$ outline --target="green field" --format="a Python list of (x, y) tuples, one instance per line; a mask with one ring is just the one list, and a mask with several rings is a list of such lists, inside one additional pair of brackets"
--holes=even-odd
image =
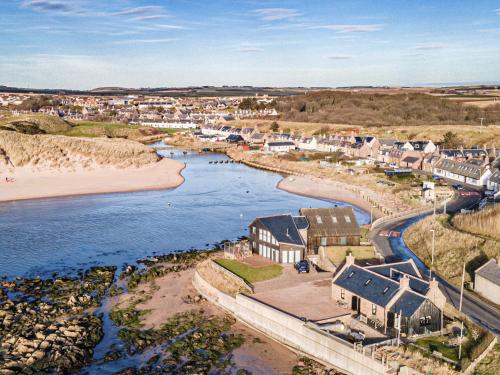
[[(454, 361), (458, 361), (458, 347), (449, 347), (447, 344), (447, 338), (440, 336), (432, 336), (428, 337), (422, 338), (416, 340), (416, 344), (426, 349), (431, 352), (436, 351), (440, 353), (445, 357)], [(464, 349), (463, 353), (465, 354), (466, 352)]]
[[(111, 137), (141, 137), (140, 129), (144, 129), (145, 127), (138, 125), (131, 125), (120, 123), (80, 121), (71, 123), (71, 129), (60, 134), (68, 136), (81, 137), (100, 137), (104, 136)], [(151, 131), (155, 131), (158, 133), (164, 133), (166, 134), (175, 133), (178, 129), (161, 129), (145, 128)]]
[(282, 273), (283, 267), (277, 264), (261, 267), (253, 267), (249, 265), (235, 260), (225, 259), (216, 259), (215, 262), (235, 274), (246, 280), (247, 282), (252, 283), (271, 279), (280, 276)]

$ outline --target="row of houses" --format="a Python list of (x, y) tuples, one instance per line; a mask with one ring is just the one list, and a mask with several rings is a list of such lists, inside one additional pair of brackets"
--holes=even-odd
[(394, 139), (349, 135), (315, 136), (311, 137), (285, 133), (260, 133), (257, 128), (241, 128), (225, 125), (208, 124), (201, 127), (201, 133), (211, 137), (215, 140), (222, 140), (233, 134), (239, 135), (243, 141), (254, 145), (261, 146), (264, 151), (278, 153), (289, 152), (293, 150), (320, 152), (341, 152), (350, 158), (367, 160), (371, 163), (381, 163), (396, 168), (409, 168), (415, 170), (421, 170), (437, 176), (480, 187), (486, 187), (496, 193), (500, 193), (500, 149), (496, 148), (452, 149), (442, 149), (431, 141), (407, 141), (401, 142)]

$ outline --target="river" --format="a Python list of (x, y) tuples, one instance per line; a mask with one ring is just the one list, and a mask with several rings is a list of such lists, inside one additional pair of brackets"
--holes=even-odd
[[(127, 193), (106, 194), (0, 203), (0, 275), (12, 276), (46, 276), (53, 272), (68, 272), (94, 265), (120, 265), (134, 262), (142, 257), (167, 253), (175, 250), (204, 249), (226, 239), (235, 239), (247, 233), (246, 227), (254, 217), (282, 213), (296, 213), (300, 207), (324, 207), (333, 205), (346, 206), (344, 203), (319, 200), (295, 195), (275, 188), (281, 177), (277, 174), (251, 168), (241, 164), (209, 164), (209, 161), (227, 160), (226, 155), (163, 150), (158, 153), (177, 159), (186, 163), (187, 167), (183, 172), (186, 182), (176, 189)], [(355, 207), (359, 223), (369, 223), (369, 214)]]

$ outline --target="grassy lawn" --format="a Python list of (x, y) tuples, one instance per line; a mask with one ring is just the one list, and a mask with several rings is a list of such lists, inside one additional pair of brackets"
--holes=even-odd
[(490, 352), (478, 365), (476, 369), (476, 373), (480, 375), (495, 375), (500, 373), (500, 344), (496, 344)]
[(430, 351), (431, 352), (436, 351), (441, 353), (441, 354), (449, 359), (456, 361), (458, 360), (458, 347), (449, 347), (447, 344), (447, 338), (440, 336), (429, 337), (421, 338), (416, 340), (416, 344)]
[(326, 254), (329, 259), (335, 264), (342, 263), (345, 259), (346, 255), (350, 252), (352, 252), (352, 255), (357, 259), (371, 259), (375, 257), (373, 246), (330, 246), (326, 248)]
[(247, 282), (252, 283), (271, 279), (280, 276), (282, 273), (283, 267), (277, 264), (261, 267), (253, 267), (241, 262), (235, 260), (225, 259), (217, 259), (216, 262), (223, 267), (246, 280)]

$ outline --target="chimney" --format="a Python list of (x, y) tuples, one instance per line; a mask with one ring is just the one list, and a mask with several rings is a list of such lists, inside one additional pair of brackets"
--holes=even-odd
[(355, 257), (351, 254), (353, 253), (349, 253), (346, 257), (346, 265), (349, 266), (354, 265), (355, 259)]
[(433, 276), (432, 280), (429, 281), (429, 289), (432, 290), (437, 290), (439, 287), (439, 285), (435, 278)]
[(401, 277), (399, 281), (401, 290), (402, 289), (408, 289), (409, 287), (409, 282), (410, 280), (408, 276), (407, 275), (403, 275), (403, 277)]

